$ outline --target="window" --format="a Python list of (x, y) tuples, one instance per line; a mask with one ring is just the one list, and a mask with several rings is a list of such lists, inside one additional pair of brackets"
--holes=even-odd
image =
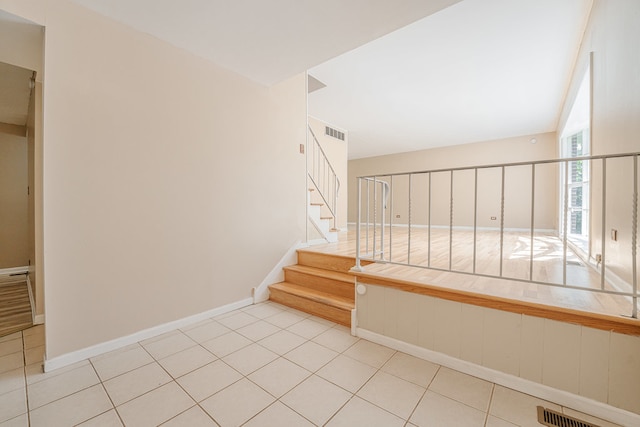
[[(590, 162), (585, 160), (577, 160), (568, 163), (568, 171), (564, 170), (564, 164), (561, 165), (560, 178), (560, 193), (561, 197), (560, 210), (560, 235), (564, 234), (565, 215), (564, 205), (565, 187), (568, 193), (567, 208), (567, 237), (569, 241), (586, 252), (588, 251), (589, 233), (589, 209), (590, 193), (589, 189), (590, 171)], [(564, 158), (590, 156), (590, 68), (588, 68), (582, 81), (560, 140), (560, 155)]]

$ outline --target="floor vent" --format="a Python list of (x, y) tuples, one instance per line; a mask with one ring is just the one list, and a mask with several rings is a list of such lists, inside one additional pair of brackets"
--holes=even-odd
[(597, 425), (579, 420), (575, 418), (567, 416), (557, 412), (539, 406), (537, 407), (538, 419), (539, 423), (545, 426), (554, 427), (599, 427)]

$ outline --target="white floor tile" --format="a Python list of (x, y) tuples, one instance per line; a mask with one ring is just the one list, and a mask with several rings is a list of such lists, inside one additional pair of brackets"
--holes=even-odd
[(184, 331), (184, 333), (197, 343), (202, 343), (210, 340), (230, 332), (232, 330), (216, 321), (212, 320), (208, 320), (203, 322), (197, 326)]
[(248, 375), (278, 358), (278, 355), (259, 345), (254, 343), (235, 352), (223, 358), (223, 361), (244, 375)]
[(215, 355), (220, 358), (224, 357), (252, 343), (249, 339), (235, 332), (230, 332), (203, 343), (202, 346), (213, 353)]
[(277, 398), (278, 398), (299, 384), (312, 374), (310, 372), (295, 364), (283, 358), (279, 358), (249, 375), (248, 378)]
[(410, 418), (410, 422), (420, 427), (425, 426), (454, 427), (464, 426), (467, 427), (483, 427), (485, 420), (487, 414), (471, 407), (431, 391), (427, 391)]
[(306, 419), (277, 400), (271, 405), (247, 422), (243, 427), (313, 427), (314, 425)]
[(200, 403), (202, 407), (220, 426), (238, 426), (247, 421), (275, 401), (273, 397), (252, 382), (246, 379), (242, 379)]
[(281, 328), (287, 328), (305, 319), (305, 317), (290, 311), (285, 311), (275, 315), (264, 319), (264, 320), (277, 326)]
[(285, 310), (273, 304), (260, 303), (262, 304), (253, 305), (242, 310), (246, 313), (258, 318), (263, 319), (270, 317), (283, 312)]
[(496, 417), (491, 415), (489, 415), (486, 422), (485, 427), (518, 427), (518, 426), (509, 422)]
[(490, 414), (502, 419), (521, 426), (531, 426), (540, 427), (537, 418), (537, 406), (539, 405), (558, 412), (561, 412), (561, 407), (550, 402), (546, 401), (497, 385), (495, 385), (493, 395), (489, 411)]
[(171, 382), (124, 404), (116, 408), (125, 425), (130, 426), (142, 427), (147, 426), (156, 426), (165, 421), (170, 419), (196, 404), (175, 382)]
[(356, 426), (379, 427), (403, 427), (406, 421), (356, 396), (347, 403), (326, 425), (328, 427), (349, 427)]
[(215, 320), (227, 327), (234, 330), (238, 329), (244, 326), (246, 326), (259, 320), (258, 318), (241, 311), (236, 311), (231, 314), (222, 318), (216, 318)]
[(345, 355), (360, 361), (376, 368), (380, 368), (392, 357), (395, 352), (393, 349), (364, 340), (360, 340), (343, 353)]
[(13, 340), (17, 339), (21, 339), (23, 335), (22, 332), (19, 331), (6, 336), (0, 337), (0, 343), (2, 343)]
[(34, 384), (34, 383), (60, 375), (75, 369), (86, 365), (90, 365), (89, 360), (84, 360), (74, 364), (50, 371), (45, 373), (42, 364), (38, 363), (38, 364), (27, 365), (25, 368), (26, 372), (26, 381), (28, 385)]
[(108, 394), (116, 406), (120, 405), (159, 387), (173, 380), (158, 364), (154, 362), (104, 382), (104, 386)]
[(91, 365), (85, 365), (57, 376), (33, 384), (28, 387), (29, 406), (32, 410), (69, 395), (97, 384), (100, 382), (98, 377)]
[(317, 425), (324, 425), (352, 396), (352, 394), (337, 386), (319, 377), (313, 375), (285, 395), (280, 399), (283, 403)]
[(0, 427), (29, 427), (29, 419), (27, 414), (26, 413), (24, 414), (19, 416), (11, 419), (4, 422), (0, 422)]
[(484, 380), (444, 367), (440, 368), (428, 389), (482, 411), (487, 413), (492, 391), (493, 384)]
[(293, 362), (312, 372), (316, 371), (326, 364), (338, 355), (338, 353), (311, 341), (307, 341), (307, 342), (296, 348), (283, 356)]
[(218, 360), (179, 378), (177, 381), (192, 397), (195, 401), (199, 402), (230, 385), (242, 378), (241, 374), (220, 360)]
[(285, 330), (280, 330), (280, 331), (261, 340), (258, 343), (264, 347), (280, 355), (283, 355), (306, 342), (304, 338)]
[(203, 427), (217, 427), (218, 425), (203, 409), (198, 406), (195, 406), (190, 409), (182, 413), (171, 419), (162, 425), (164, 427), (182, 427), (186, 426)]
[(355, 394), (376, 372), (376, 369), (370, 366), (356, 360), (343, 355), (339, 355), (323, 367), (317, 371), (317, 375)]
[(401, 352), (397, 352), (382, 366), (381, 370), (402, 379), (426, 388), (431, 382), (438, 371), (439, 365), (430, 362)]
[(157, 360), (162, 359), (186, 349), (195, 346), (197, 343), (178, 330), (176, 333), (157, 341), (152, 342), (142, 346)]
[(102, 386), (98, 384), (89, 388), (56, 401), (31, 411), (30, 415), (31, 427), (68, 426), (75, 425), (108, 411), (113, 408), (112, 404)]
[(91, 359), (92, 364), (102, 381), (104, 381), (155, 361), (138, 343), (134, 345), (114, 351)]
[(381, 371), (379, 371), (358, 391), (357, 395), (362, 398), (404, 419), (408, 419), (425, 392), (424, 388)]
[(334, 327), (323, 332), (314, 338), (313, 341), (337, 352), (342, 353), (358, 341), (360, 339), (351, 335), (349, 330), (345, 327), (339, 327)]
[(311, 339), (317, 336), (331, 327), (331, 324), (322, 323), (311, 318), (307, 318), (288, 327), (287, 330), (303, 337), (307, 339)]
[(218, 358), (201, 346), (197, 345), (159, 360), (160, 365), (174, 378), (177, 378), (216, 360)]
[(18, 368), (0, 374), (0, 395), (15, 390), (24, 388), (26, 385), (24, 372), (24, 368)]
[(281, 330), (280, 328), (270, 323), (260, 320), (243, 327), (236, 330), (240, 334), (253, 341), (257, 341), (273, 334)]
[(12, 419), (27, 412), (26, 390), (24, 388), (20, 388), (0, 395), (0, 422), (3, 422)]
[(84, 427), (122, 427), (123, 425), (115, 409), (109, 411), (90, 419), (79, 425), (79, 426)]

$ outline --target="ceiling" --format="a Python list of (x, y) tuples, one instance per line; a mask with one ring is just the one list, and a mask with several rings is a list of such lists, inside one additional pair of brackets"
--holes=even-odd
[(27, 121), (30, 95), (31, 91), (31, 82), (34, 72), (23, 68), (0, 62), (0, 123), (24, 126)]
[(308, 95), (310, 114), (349, 132), (349, 155), (351, 159), (555, 131), (591, 6), (591, 0), (466, 0), (365, 45), (310, 69), (309, 73), (327, 86)]
[(77, 3), (124, 24), (168, 42), (260, 83), (270, 85), (284, 80), (323, 62), (440, 10), (461, 0), (232, 0), (72, 0)]

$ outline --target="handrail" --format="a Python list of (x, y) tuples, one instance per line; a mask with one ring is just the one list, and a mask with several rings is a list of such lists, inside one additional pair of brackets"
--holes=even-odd
[[(340, 181), (327, 156), (310, 126), (307, 127), (312, 137), (313, 143), (312, 147), (307, 156), (307, 170), (308, 176), (318, 192), (333, 218), (333, 229), (337, 228), (337, 204), (340, 187)], [(311, 167), (308, 166), (310, 161)]]
[[(362, 270), (361, 260), (416, 267), (518, 281), (630, 297), (633, 303), (631, 318), (638, 318), (637, 236), (638, 232), (638, 161), (640, 152), (589, 156), (485, 165), (359, 176), (357, 194), (358, 198), (356, 240), (356, 270)], [(567, 248), (573, 244), (569, 240), (568, 219), (571, 212), (568, 201), (572, 194), (568, 181), (569, 164), (573, 162), (587, 162), (600, 165), (601, 181), (601, 220), (599, 237), (601, 241), (600, 282), (598, 287), (587, 287), (567, 282)], [(631, 200), (631, 257), (630, 264), (631, 278), (625, 290), (605, 288), (605, 274), (612, 271), (605, 252), (606, 207), (609, 202), (607, 198), (607, 176), (612, 167), (607, 168), (607, 159), (630, 158), (633, 162), (633, 168), (629, 173), (633, 178)], [(563, 220), (556, 229), (562, 242), (562, 273), (562, 282), (558, 283), (534, 277), (535, 210), (536, 197), (540, 192), (536, 190), (536, 176), (543, 176), (536, 166), (558, 164), (558, 177), (564, 175), (565, 184), (560, 192), (561, 201), (559, 206), (563, 213)], [(505, 171), (515, 167), (530, 167), (531, 188), (524, 187), (520, 193), (525, 192), (531, 203), (530, 217), (522, 217), (530, 223), (521, 229), (528, 231), (523, 240), (530, 246), (527, 254), (521, 252), (519, 256), (528, 262), (526, 278), (512, 277), (503, 270), (503, 253), (505, 246), (505, 232), (510, 231), (505, 226)], [(500, 173), (499, 184), (489, 187), (500, 200), (499, 214), (499, 274), (489, 274), (476, 271), (476, 251), (478, 228), (478, 171), (484, 169), (494, 169)], [(454, 249), (453, 240), (454, 218), (454, 175), (464, 171), (473, 172), (473, 177), (465, 176), (473, 192), (473, 210), (473, 223), (462, 227), (473, 231), (473, 254), (472, 271), (463, 271), (452, 264)], [(408, 195), (403, 203), (408, 213), (408, 223), (402, 226), (408, 229), (405, 247), (399, 249), (406, 256), (401, 260), (393, 259), (391, 251), (393, 234), (394, 177), (408, 177)], [(431, 259), (431, 229), (448, 227), (448, 267), (433, 266)], [(428, 191), (416, 191), (419, 201), (428, 211), (428, 224), (412, 225), (412, 178), (421, 175), (428, 179)], [(432, 175), (437, 173), (450, 174), (449, 202), (437, 206), (432, 199)], [(426, 263), (412, 262), (412, 228), (427, 228), (427, 242), (417, 241), (416, 246), (424, 245), (417, 249), (427, 254)], [(432, 204), (443, 211), (447, 209), (449, 213), (448, 225), (432, 225)], [(361, 250), (362, 230), (365, 226), (365, 252)], [(369, 251), (370, 236), (368, 231), (371, 227), (373, 236), (373, 252)], [(387, 226), (389, 243), (385, 244), (385, 226)], [(366, 224), (362, 225), (364, 209), (366, 214)], [(373, 222), (369, 211), (373, 205)], [(378, 193), (382, 196), (383, 202), (378, 202)], [(598, 196), (586, 194), (594, 200)], [(387, 218), (388, 207), (392, 211)], [(363, 190), (367, 194), (363, 201)], [(386, 203), (391, 196), (391, 204)], [(378, 206), (382, 212), (378, 216)], [(384, 256), (388, 247), (388, 257)], [(373, 182), (373, 191), (369, 186)], [(381, 229), (381, 236), (376, 235)], [(425, 252), (424, 243), (428, 246)]]

